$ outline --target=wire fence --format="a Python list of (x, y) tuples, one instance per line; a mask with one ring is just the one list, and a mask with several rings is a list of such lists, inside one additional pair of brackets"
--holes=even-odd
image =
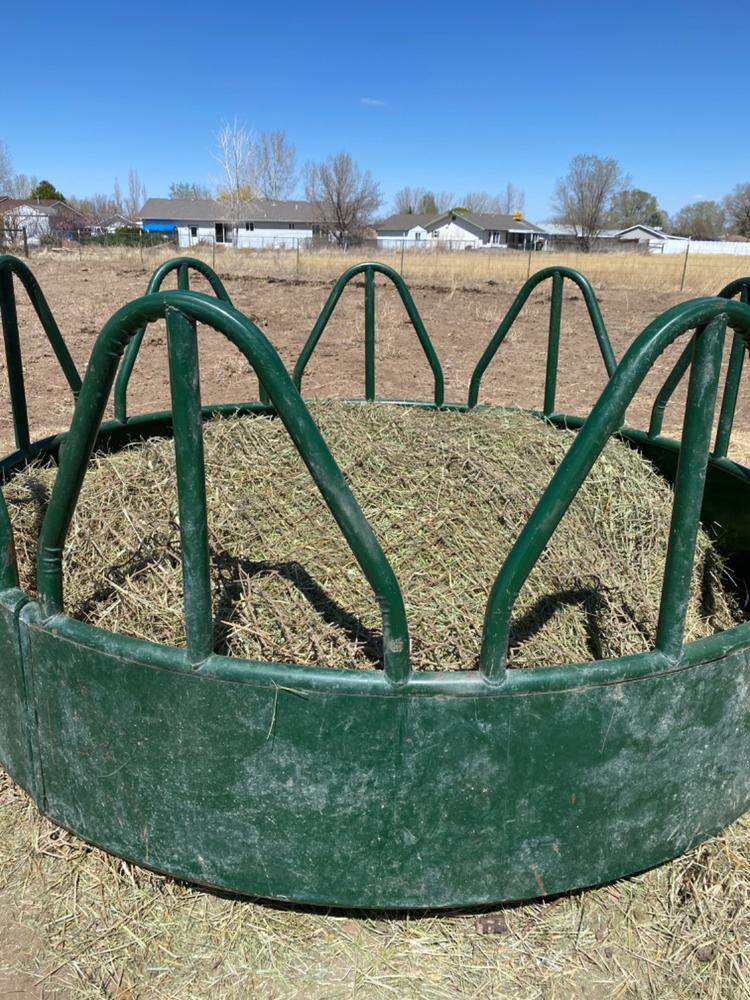
[(55, 255), (71, 259), (128, 262), (148, 269), (178, 253), (200, 257), (226, 273), (315, 280), (334, 280), (348, 265), (374, 258), (395, 267), (411, 284), (435, 284), (451, 288), (508, 283), (518, 284), (541, 267), (556, 265), (572, 267), (586, 275), (596, 288), (622, 287), (641, 292), (648, 289), (698, 294), (714, 294), (727, 282), (750, 273), (750, 259), (728, 253), (691, 253), (690, 242), (681, 254), (653, 254), (622, 249), (584, 253), (577, 249), (516, 250), (498, 247), (457, 246), (457, 241), (431, 241), (432, 245), (419, 249), (408, 244), (422, 241), (367, 240), (342, 248), (320, 238), (278, 237), (257, 237), (251, 246), (239, 247), (207, 237), (182, 246), (175, 237), (136, 231), (91, 236), (84, 231), (30, 239), (24, 230), (0, 230), (0, 251), (32, 256)]

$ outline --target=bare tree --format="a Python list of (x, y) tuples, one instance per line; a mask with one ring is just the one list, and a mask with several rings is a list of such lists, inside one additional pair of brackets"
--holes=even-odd
[(116, 205), (116, 214), (122, 214), (124, 209), (119, 179), (116, 177), (114, 182), (113, 195), (113, 200)]
[(731, 193), (723, 199), (723, 203), (730, 231), (744, 237), (750, 237), (750, 183), (743, 183), (735, 186)]
[(4, 142), (0, 141), (0, 194), (10, 194), (12, 190), (13, 172), (11, 156), (7, 146)]
[(12, 179), (9, 191), (12, 197), (19, 199), (25, 199), (30, 197), (33, 190), (38, 186), (39, 182), (38, 178), (34, 175), (28, 176), (24, 174), (16, 174)]
[(169, 188), (169, 198), (175, 198), (195, 200), (200, 199), (210, 199), (212, 196), (210, 188), (207, 185), (197, 182), (176, 181), (178, 182), (171, 182)]
[(353, 240), (359, 239), (375, 212), (382, 203), (382, 197), (379, 187), (373, 180), (368, 170), (362, 172), (348, 153), (342, 151), (320, 164), (309, 164), (306, 171), (306, 196), (315, 207), (321, 228), (335, 239), (340, 246), (345, 247)]
[(505, 214), (510, 214), (514, 212), (523, 212), (525, 205), (525, 193), (521, 190), (517, 188), (510, 182), (508, 182), (504, 191), (498, 196), (499, 208), (500, 213)]
[(453, 195), (444, 193), (436, 194), (431, 190), (420, 187), (405, 186), (394, 195), (393, 207), (395, 212), (401, 214), (418, 214), (435, 215), (451, 206), (453, 202)]
[(130, 166), (128, 174), (128, 195), (125, 201), (125, 214), (132, 219), (136, 219), (147, 197), (145, 185), (141, 183), (138, 171)]
[(393, 206), (396, 213), (401, 214), (414, 214), (421, 211), (420, 204), (428, 193), (424, 188), (406, 186), (397, 191), (394, 197)]
[(295, 146), (288, 142), (283, 130), (261, 133), (255, 152), (255, 181), (259, 194), (265, 199), (281, 199), (288, 198), (294, 189), (297, 181), (295, 168), (296, 160)]
[(233, 123), (223, 123), (216, 137), (216, 149), (213, 155), (221, 167), (222, 175), (218, 193), (219, 198), (228, 203), (233, 229), (233, 238), (235, 243), (243, 203), (254, 197), (253, 178), (253, 141), (251, 132), (235, 118)]
[(591, 241), (599, 234), (606, 224), (613, 198), (627, 183), (616, 160), (609, 158), (601, 158), (593, 154), (578, 154), (571, 162), (568, 174), (557, 182), (553, 200), (557, 221), (574, 226), (582, 251), (587, 252), (591, 249)]
[(523, 192), (515, 188), (509, 181), (504, 192), (494, 195), (484, 191), (467, 192), (461, 200), (461, 206), (472, 212), (481, 213), (510, 214), (515, 211), (523, 211), (525, 197)]

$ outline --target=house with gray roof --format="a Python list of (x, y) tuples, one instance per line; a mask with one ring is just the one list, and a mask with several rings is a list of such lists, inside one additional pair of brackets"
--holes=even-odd
[(235, 207), (229, 201), (210, 199), (167, 199), (149, 198), (141, 209), (140, 222), (145, 232), (175, 233), (179, 247), (188, 247), (203, 243), (223, 244), (243, 248), (295, 247), (301, 239), (310, 238), (318, 232), (314, 217), (314, 208), (310, 203), (302, 201), (280, 201), (261, 199), (246, 201)]
[(399, 249), (405, 240), (412, 241), (420, 245), (425, 241), (428, 235), (426, 227), (428, 222), (435, 218), (434, 214), (406, 213), (399, 213), (386, 218), (375, 227), (378, 241), (378, 246), (385, 249)]
[(523, 220), (519, 213), (511, 214), (479, 213), (450, 210), (436, 215), (398, 214), (382, 221), (376, 228), (379, 246), (392, 249), (403, 246), (411, 248), (473, 249), (486, 247), (491, 248), (533, 249), (542, 247), (544, 232), (537, 227)]

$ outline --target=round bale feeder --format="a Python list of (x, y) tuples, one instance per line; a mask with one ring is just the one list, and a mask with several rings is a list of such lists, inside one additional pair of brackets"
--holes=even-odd
[[(290, 377), (264, 333), (232, 305), (220, 279), (201, 261), (181, 257), (158, 268), (145, 296), (124, 306), (103, 326), (81, 379), (34, 277), (20, 260), (0, 257), (0, 301), (17, 447), (1, 463), (5, 483), (35, 458), (60, 464), (39, 534), (36, 595), (19, 589), (10, 516), (0, 503), (0, 763), (52, 821), (111, 853), (180, 879), (242, 894), (328, 906), (394, 908), (455, 907), (531, 898), (606, 882), (663, 863), (719, 831), (750, 805), (750, 622), (686, 644), (683, 634), (697, 531), (702, 520), (741, 576), (750, 550), (750, 479), (747, 471), (726, 458), (745, 346), (750, 342), (749, 280), (672, 308), (648, 325), (617, 365), (594, 294), (585, 278), (562, 267), (541, 271), (526, 283), (475, 369), (466, 403), (445, 403), (441, 365), (410, 294), (399, 274), (376, 262), (353, 267), (338, 280)], [(481, 378), (534, 286), (552, 281), (544, 402), (539, 418), (578, 432), (488, 592), (477, 670), (412, 672), (409, 627), (399, 581), (300, 394), (305, 367), (346, 284), (361, 274), (365, 293), (365, 397), (359, 408), (375, 399), (375, 274), (393, 280), (433, 373), (433, 398), (393, 405), (467, 412), (478, 405)], [(216, 412), (276, 415), (298, 451), (377, 599), (382, 619), (383, 669), (354, 670), (243, 660), (214, 652), (202, 426)], [(655, 647), (637, 655), (537, 669), (507, 668), (509, 628), (517, 595), (609, 438), (615, 434), (640, 451), (675, 489)], [(174, 438), (184, 590), (185, 648), (132, 638), (74, 619), (64, 612), (62, 555), (91, 453), (159, 435)], [(44, 440), (30, 439), (13, 277), (28, 294), (76, 399), (70, 431)], [(573, 281), (582, 292), (610, 380), (586, 419), (557, 412), (555, 397), (563, 281)], [(262, 386), (258, 400), (203, 407), (200, 397), (196, 329), (198, 322), (226, 338), (245, 356)], [(172, 406), (168, 412), (128, 415), (125, 392), (146, 325), (165, 318)], [(656, 401), (649, 430), (623, 427), (626, 408), (659, 355), (680, 338), (686, 348)], [(686, 414), (680, 442), (660, 434), (665, 403), (689, 369)], [(189, 290), (190, 269), (208, 277), (214, 296)], [(720, 395), (722, 353), (727, 329), (734, 344)], [(165, 276), (176, 270), (178, 289), (160, 290)], [(719, 394), (718, 432), (712, 449), (712, 427)], [(103, 419), (114, 386), (114, 419)]]

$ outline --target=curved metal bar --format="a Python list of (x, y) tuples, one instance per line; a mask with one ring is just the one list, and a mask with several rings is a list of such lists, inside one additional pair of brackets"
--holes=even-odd
[(16, 447), (21, 450), (28, 448), (30, 441), (26, 395), (13, 280), (14, 275), (22, 283), (68, 383), (75, 399), (80, 391), (81, 379), (46, 300), (36, 279), (26, 264), (12, 255), (1, 255), (0, 260), (0, 317), (2, 325)]
[(477, 364), (471, 377), (468, 398), (469, 407), (477, 406), (482, 376), (508, 333), (534, 288), (546, 279), (552, 279), (553, 285), (551, 304), (544, 402), (544, 414), (550, 416), (554, 410), (562, 301), (563, 279), (571, 280), (582, 292), (608, 376), (611, 377), (617, 366), (616, 360), (594, 291), (589, 281), (576, 270), (565, 267), (549, 267), (539, 271), (527, 279), (511, 305)]
[(391, 280), (399, 294), (433, 374), (435, 406), (442, 406), (444, 399), (444, 378), (439, 359), (406, 283), (399, 273), (387, 265), (373, 261), (355, 265), (347, 269), (337, 280), (295, 364), (293, 378), (296, 388), (301, 391), (302, 378), (308, 363), (346, 285), (359, 274), (365, 273), (365, 394), (367, 400), (373, 401), (375, 397), (375, 301), (374, 274), (379, 273)]
[[(173, 271), (177, 271), (178, 289), (189, 290), (189, 270), (195, 270), (207, 279), (216, 297), (232, 306), (231, 299), (220, 278), (210, 266), (200, 259), (185, 256), (170, 259), (164, 262), (155, 269), (148, 283), (146, 295), (159, 292), (166, 277)], [(114, 414), (116, 419), (124, 423), (127, 419), (127, 392), (129, 383), (145, 332), (144, 327), (136, 333), (128, 344), (115, 382), (114, 395)]]
[(518, 595), (532, 569), (609, 438), (622, 426), (626, 409), (656, 359), (677, 338), (688, 331), (697, 329), (683, 444), (681, 448), (659, 620), (657, 647), (668, 657), (677, 658), (680, 653), (686, 601), (689, 590), (695, 537), (708, 455), (708, 441), (713, 417), (725, 324), (740, 332), (745, 343), (750, 342), (750, 306), (718, 297), (698, 299), (673, 307), (654, 320), (631, 345), (576, 437), (506, 559), (496, 579), (487, 604), (479, 669), (486, 680), (498, 684), (504, 679), (512, 608)]
[[(714, 457), (726, 457), (733, 424), (738, 393), (745, 353), (744, 341), (734, 336), (725, 381), (713, 453)], [(649, 425), (648, 437), (655, 437), (661, 434), (666, 406), (677, 388), (689, 364), (692, 345), (688, 344), (676, 362), (656, 397), (652, 408)], [(750, 277), (743, 277), (730, 282), (717, 295), (722, 298), (731, 299), (739, 295), (742, 303), (750, 302)]]
[[(187, 335), (186, 325), (202, 322), (223, 334), (243, 353), (268, 391), (271, 400), (373, 590), (381, 610), (385, 675), (391, 683), (404, 684), (409, 674), (409, 637), (403, 599), (396, 577), (378, 541), (278, 355), (260, 329), (230, 305), (198, 292), (168, 291), (148, 295), (123, 307), (106, 323), (95, 342), (41, 532), (37, 564), (37, 582), (41, 610), (46, 617), (63, 612), (62, 550), (86, 470), (123, 351), (132, 337), (146, 324), (166, 317), (170, 325), (170, 363), (191, 371), (192, 361), (174, 355), (174, 341)], [(174, 379), (173, 388), (176, 445), (188, 459), (198, 454), (199, 424), (188, 417), (197, 397), (197, 385), (189, 392), (190, 377)], [(183, 552), (186, 623), (196, 614), (194, 636), (200, 637), (205, 615), (201, 608), (207, 582), (204, 577), (199, 593), (194, 590), (194, 578), (184, 572), (186, 556)], [(200, 561), (201, 538), (190, 539), (189, 530), (182, 533), (182, 544), (192, 544), (191, 556)], [(192, 512), (192, 526), (206, 518), (204, 499), (192, 497), (204, 509)], [(178, 467), (178, 490), (185, 496), (184, 464)]]
[[(733, 427), (739, 388), (746, 350), (744, 342), (736, 334), (733, 339), (726, 375), (713, 453), (715, 457), (726, 457)], [(733, 298), (739, 295), (740, 301), (744, 303), (750, 302), (750, 277), (743, 277), (731, 282), (720, 291), (719, 296), (726, 298)]]
[(682, 379), (690, 364), (694, 345), (691, 339), (686, 345), (657, 395), (651, 411), (648, 434), (652, 438), (660, 435), (662, 430), (664, 414), (668, 403)]

